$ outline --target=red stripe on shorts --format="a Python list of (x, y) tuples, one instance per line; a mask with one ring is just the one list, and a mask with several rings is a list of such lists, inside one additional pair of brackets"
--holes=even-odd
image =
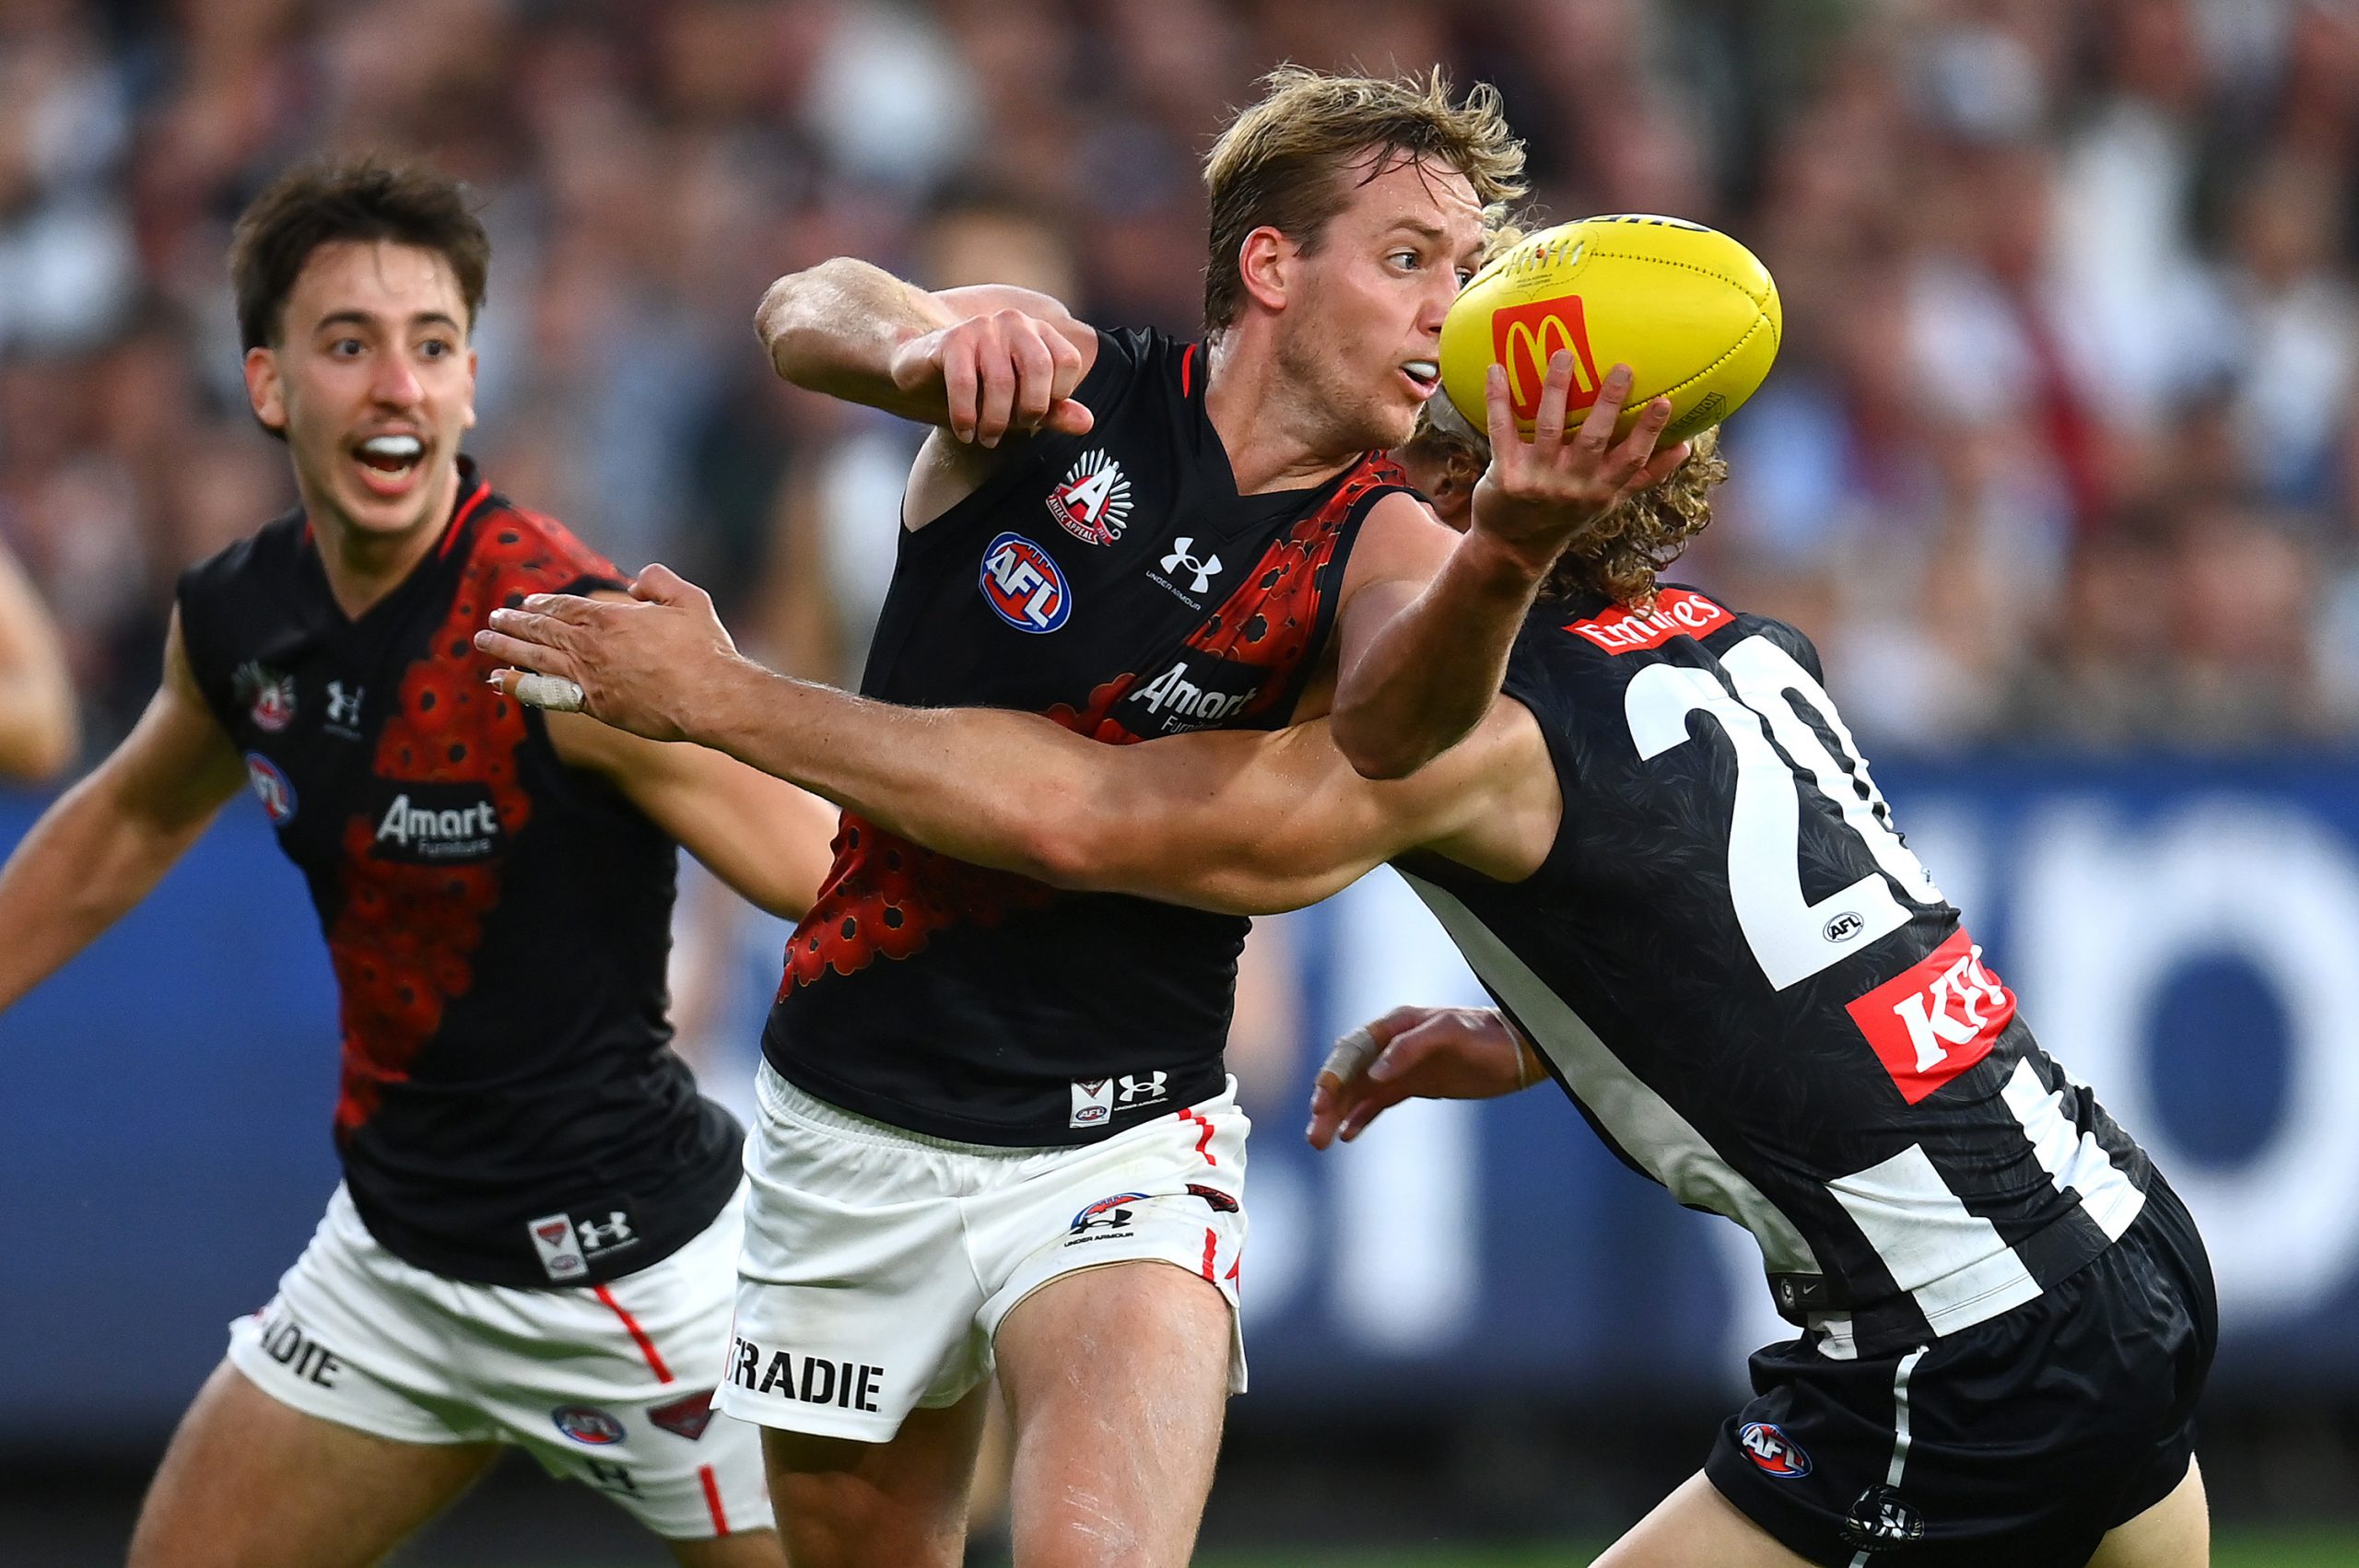
[(619, 1319), (661, 1382), (668, 1383), (674, 1380), (653, 1343), (628, 1312), (617, 1303), (604, 1284), (593, 1287), (594, 1293)]
[(722, 1497), (713, 1469), (710, 1466), (700, 1467), (698, 1473), (704, 1493), (716, 1531), (717, 1536), (728, 1536), (731, 1532)]
[(1216, 1282), (1215, 1265), (1216, 1233), (1214, 1228), (1207, 1226), (1202, 1269), (1203, 1277), (1208, 1281)]
[(1208, 1119), (1190, 1107), (1177, 1113), (1182, 1121), (1193, 1121), (1201, 1124), (1203, 1130), (1196, 1146), (1196, 1152), (1203, 1156), (1208, 1164), (1217, 1165), (1216, 1158), (1209, 1153), (1208, 1146), (1215, 1133), (1214, 1126)]

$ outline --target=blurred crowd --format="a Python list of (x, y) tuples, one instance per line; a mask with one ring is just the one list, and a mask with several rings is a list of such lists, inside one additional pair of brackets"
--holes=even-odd
[(1261, 71), (1282, 60), (1383, 71), (1444, 62), (1459, 82), (1496, 81), (1530, 146), (1538, 217), (1659, 210), (1716, 223), (1755, 246), (1781, 281), (1788, 333), (1778, 372), (1726, 432), (1732, 477), (1683, 576), (1815, 635), (1853, 726), (1872, 747), (1940, 750), (2004, 742), (2222, 747), (2348, 738), (2359, 719), (2359, 6), (2339, 0), (0, 0), (0, 530), (63, 623), (96, 748), (111, 743), (150, 692), (174, 573), (291, 503), (283, 454), (247, 418), (223, 256), (235, 212), (288, 161), (326, 150), (422, 154), (473, 182), (495, 241), (474, 451), (495, 483), (632, 567), (660, 557), (714, 588), (743, 642), (795, 672), (851, 679), (891, 563), (909, 427), (788, 389), (769, 374), (748, 323), (769, 278), (838, 252), (863, 255), (926, 284), (1020, 281), (1066, 296), (1090, 320), (1193, 330), (1202, 295), (1202, 153)]

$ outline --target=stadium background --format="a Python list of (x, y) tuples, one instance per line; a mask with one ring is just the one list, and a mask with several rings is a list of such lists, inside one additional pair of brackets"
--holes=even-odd
[[(2226, 1320), (2205, 1460), (2218, 1506), (2253, 1563), (2359, 1561), (2359, 9), (2293, 0), (948, 0), (927, 7), (856, 0), (0, 0), (0, 528), (66, 626), (95, 759), (151, 690), (172, 575), (291, 500), (283, 455), (245, 417), (222, 255), (234, 211), (288, 160), (329, 148), (418, 150), (474, 182), (496, 240), (475, 451), (495, 481), (630, 565), (660, 557), (712, 587), (745, 644), (796, 673), (851, 679), (886, 572), (908, 429), (776, 383), (746, 331), (752, 301), (774, 274), (850, 252), (936, 286), (992, 276), (1051, 287), (1096, 321), (1191, 327), (1201, 290), (1203, 148), (1269, 64), (1422, 65), (1498, 83), (1530, 146), (1541, 215), (1660, 210), (1718, 223), (1756, 248), (1781, 281), (1789, 332), (1778, 372), (1727, 432), (1733, 475), (1684, 577), (1809, 629), (1903, 823), (2055, 1050), (2154, 1148), (2207, 1226)], [(1397, 887), (1375, 881), (1327, 906), (1262, 927), (1249, 959), (1235, 1056), (1255, 1113), (1254, 1393), (1236, 1406), (1205, 1559), (1307, 1561), (1305, 1543), (1527, 1542), (1562, 1562), (1691, 1469), (1753, 1343), (1776, 1335), (1745, 1241), (1631, 1178), (1545, 1098), (1400, 1113), (1347, 1154), (1313, 1159), (1293, 1136), (1319, 1046), (1393, 1001), (1467, 995), (1472, 982)], [(0, 1562), (105, 1562), (174, 1414), (307, 1234), (332, 1181), (333, 998), (310, 911), (257, 812), (241, 802), (145, 907), (0, 1024)], [(689, 881), (675, 974), (685, 1042), (719, 1095), (741, 1103), (781, 932)], [(405, 1560), (457, 1563), (648, 1557), (602, 1503), (510, 1475)], [(0, 837), (14, 842), (41, 799), (0, 799)]]

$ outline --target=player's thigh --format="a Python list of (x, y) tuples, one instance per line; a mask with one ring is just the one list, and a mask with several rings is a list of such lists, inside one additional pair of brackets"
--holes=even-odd
[(2205, 1568), (2210, 1562), (2208, 1504), (2199, 1468), (2191, 1457), (2185, 1479), (2164, 1499), (2107, 1533), (2091, 1562), (2091, 1568)]
[(1108, 1264), (1058, 1276), (1023, 1298), (1000, 1324), (996, 1340), (998, 1370), (1015, 1433), (1011, 1518), (1017, 1561), (1027, 1568), (1091, 1564), (1180, 1565), (1188, 1562), (1212, 1479), (1230, 1384), (1235, 1330), (1231, 1303), (1215, 1283), (1163, 1260)]
[(984, 1390), (980, 1387), (950, 1407), (911, 1410), (890, 1439), (876, 1443), (766, 1426), (761, 1432), (770, 1493), (790, 1562), (799, 1568), (956, 1568), (964, 1554), (969, 1485), (984, 1416)]
[(351, 1568), (375, 1562), (465, 1490), (497, 1457), (491, 1444), (412, 1444), (381, 1437), (301, 1412), (263, 1392), (225, 1361), (202, 1388), (173, 1437), (141, 1510), (129, 1555), (131, 1568)]
[(675, 1562), (682, 1568), (786, 1568), (789, 1561), (777, 1531), (762, 1527), (710, 1539), (676, 1540), (666, 1542)]
[(1702, 1473), (1692, 1476), (1593, 1562), (1593, 1568), (1812, 1568), (1807, 1560), (1790, 1550), (1723, 1497)]

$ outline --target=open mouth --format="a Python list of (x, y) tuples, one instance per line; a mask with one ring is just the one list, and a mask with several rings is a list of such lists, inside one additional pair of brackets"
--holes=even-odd
[(353, 451), (363, 481), (373, 492), (389, 497), (405, 492), (422, 462), (426, 451), (424, 442), (415, 434), (377, 435), (361, 441)]
[(1409, 361), (1400, 367), (1401, 373), (1415, 389), (1420, 399), (1429, 398), (1438, 388), (1440, 381), (1438, 362), (1430, 360)]

